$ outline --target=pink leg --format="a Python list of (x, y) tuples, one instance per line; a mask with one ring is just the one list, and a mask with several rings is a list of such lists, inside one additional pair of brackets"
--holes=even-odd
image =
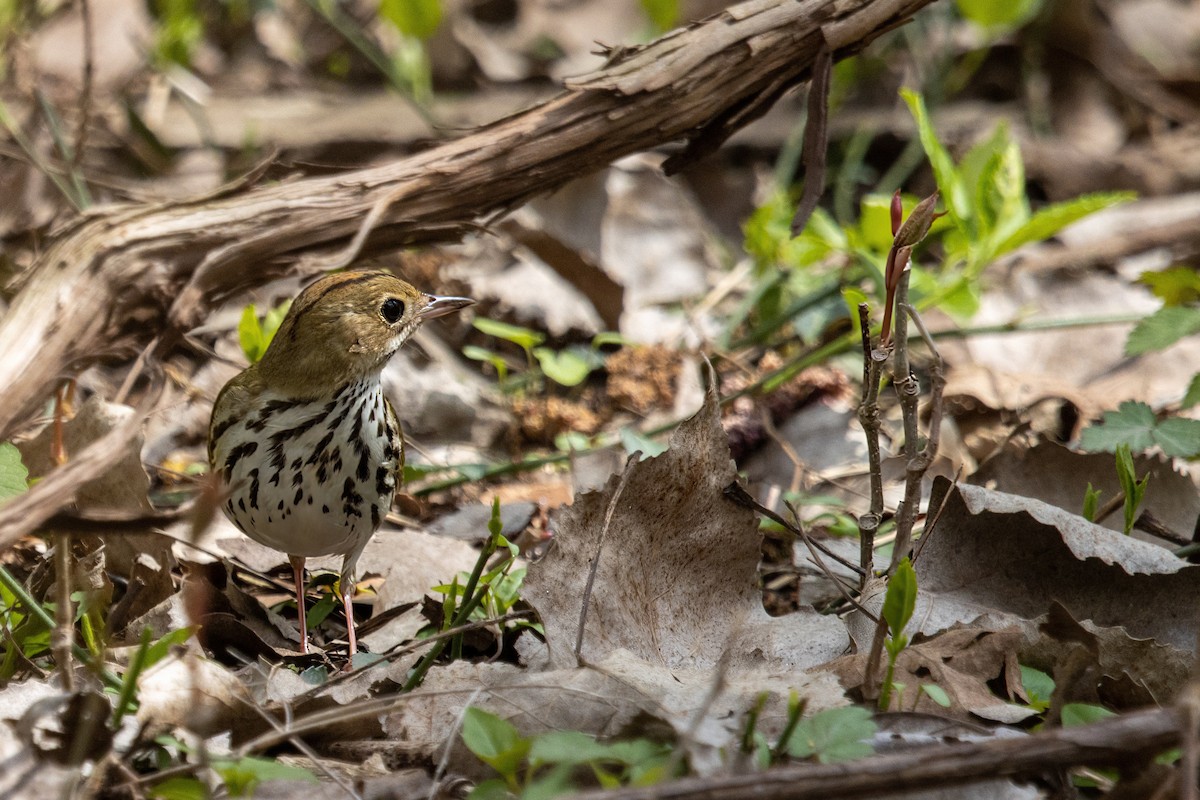
[(308, 652), (308, 638), (306, 617), (304, 571), (305, 557), (289, 556), (290, 561), (293, 571), (297, 599), (298, 619), (301, 636), (301, 643), (300, 650), (303, 654)]
[(349, 659), (347, 663), (347, 670), (352, 667), (353, 658), (357, 651), (357, 644), (352, 600), (356, 590), (356, 584), (353, 576), (343, 574), (341, 581), (341, 588), (348, 631), (349, 653)]

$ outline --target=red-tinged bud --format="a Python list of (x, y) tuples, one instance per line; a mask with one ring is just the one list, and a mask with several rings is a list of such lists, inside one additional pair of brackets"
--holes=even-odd
[(891, 234), (895, 237), (901, 226), (903, 219), (903, 209), (900, 189), (897, 189), (892, 196), (890, 206)]
[(894, 247), (912, 247), (921, 241), (927, 234), (933, 222), (938, 216), (934, 210), (939, 195), (937, 191), (920, 202), (901, 226), (894, 236)]

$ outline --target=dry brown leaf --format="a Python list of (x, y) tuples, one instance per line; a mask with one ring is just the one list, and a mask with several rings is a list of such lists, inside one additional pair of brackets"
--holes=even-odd
[(1106, 529), (1040, 501), (962, 484), (947, 488), (948, 482), (938, 481), (929, 507), (938, 508), (944, 495), (946, 504), (931, 532), (926, 535), (914, 564), (921, 584), (914, 621), (917, 631), (928, 635), (963, 622), (998, 629), (1041, 617), (1058, 600), (1076, 620), (1090, 620), (1100, 626), (1122, 626), (1130, 635), (1190, 651), (1196, 641), (1197, 623), (1192, 608), (1178, 599), (1200, 595), (1200, 567), (1187, 564), (1162, 548)]
[[(997, 696), (988, 685), (989, 681), (1017, 669), (1016, 653), (1023, 640), (1020, 630), (1015, 627), (1000, 631), (964, 627), (949, 630), (912, 645), (902, 651), (896, 662), (894, 681), (904, 684), (905, 688), (899, 696), (893, 695), (894, 708), (966, 718), (969, 713), (990, 720), (1012, 723), (1028, 717), (1035, 712), (1012, 704)], [(862, 688), (868, 655), (865, 651), (841, 658), (823, 668), (838, 676), (843, 686), (850, 691)], [(951, 700), (950, 708), (943, 708), (919, 688), (924, 684), (934, 684), (944, 690)]]
[(574, 648), (592, 560), (599, 559), (589, 604), (581, 654), (587, 662), (597, 662), (618, 649), (668, 668), (713, 668), (727, 649), (732, 649), (735, 664), (757, 664), (796, 669), (821, 663), (843, 651), (847, 643), (841, 623), (809, 612), (771, 619), (762, 608), (756, 575), (761, 539), (754, 513), (727, 500), (722, 490), (736, 478), (714, 393), (710, 390), (703, 408), (674, 432), (667, 453), (633, 464), (607, 530), (604, 520), (621, 479), (613, 477), (603, 491), (585, 493), (559, 515), (555, 543), (545, 558), (529, 568), (524, 595), (542, 618), (554, 668), (575, 667)]

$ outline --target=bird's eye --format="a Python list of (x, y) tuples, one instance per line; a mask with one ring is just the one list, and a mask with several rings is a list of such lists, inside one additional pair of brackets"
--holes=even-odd
[(395, 324), (403, 314), (405, 309), (405, 305), (401, 300), (394, 298), (389, 298), (383, 302), (379, 312), (388, 324)]

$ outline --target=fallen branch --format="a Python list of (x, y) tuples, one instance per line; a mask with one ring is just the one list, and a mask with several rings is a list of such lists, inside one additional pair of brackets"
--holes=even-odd
[(764, 113), (782, 94), (806, 78), (819, 50), (826, 46), (840, 59), (859, 51), (880, 34), (900, 24), (933, 0), (750, 0), (642, 47), (616, 51), (606, 68), (574, 80), (555, 98), (462, 138), (384, 166), (273, 185), (187, 202), (101, 209), (60, 232), (29, 271), (0, 327), (0, 386), (6, 387), (0, 407), (0, 437), (8, 436), (62, 377), (105, 357), (135, 355), (159, 334), (164, 352), (219, 302), (286, 272), (328, 270), (360, 255), (462, 234), (479, 218), (501, 213), (630, 153), (684, 139), (688, 145), (667, 163), (672, 168), (712, 151), (736, 130)]
[(994, 739), (979, 743), (950, 743), (934, 745), (842, 763), (822, 765), (807, 764), (772, 769), (764, 772), (714, 778), (689, 778), (655, 786), (590, 792), (575, 796), (581, 800), (729, 800), (749, 798), (756, 800), (791, 800), (795, 798), (850, 798), (966, 784), (994, 778), (1034, 776), (1043, 772), (1083, 765), (1096, 767), (1135, 764), (1179, 744), (1184, 718), (1180, 710), (1168, 708), (1128, 713), (1086, 726), (1054, 729), (1026, 737)]

